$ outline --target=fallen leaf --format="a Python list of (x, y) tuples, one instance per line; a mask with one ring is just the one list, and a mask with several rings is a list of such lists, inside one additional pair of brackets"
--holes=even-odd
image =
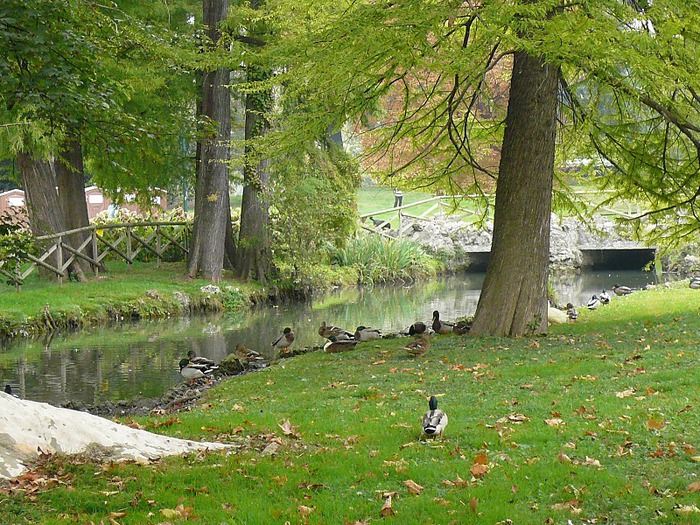
[(621, 398), (625, 398), (634, 395), (636, 391), (634, 388), (632, 388), (619, 392), (615, 393), (616, 397)]
[(694, 505), (679, 505), (674, 508), (674, 512), (681, 514), (700, 513), (700, 508), (693, 504)]
[(549, 419), (545, 419), (546, 424), (551, 427), (557, 428), (566, 424), (562, 419), (558, 418), (553, 418)]
[(487, 465), (488, 463), (488, 458), (486, 454), (487, 453), (480, 453), (475, 457), (474, 462), (474, 463), (478, 464)]
[(475, 463), (470, 469), (470, 473), (476, 478), (480, 478), (484, 476), (488, 471), (489, 469), (488, 465), (486, 465)]
[(652, 417), (646, 422), (647, 429), (652, 430), (661, 430), (665, 427), (665, 423), (663, 420), (656, 418)]
[(392, 507), (392, 498), (390, 494), (389, 496), (387, 496), (383, 505), (380, 511), (380, 514), (384, 517), (390, 517), (396, 515), (396, 513)]
[(690, 484), (689, 484), (687, 488), (688, 491), (692, 493), (695, 492), (700, 492), (700, 482), (694, 482)]
[(473, 499), (470, 499), (470, 510), (475, 513), (479, 502), (479, 500), (475, 498), (471, 498)]
[(301, 515), (304, 518), (308, 517), (315, 509), (315, 507), (310, 507), (302, 505), (299, 505), (297, 509), (297, 510)]
[(559, 452), (559, 453), (557, 456), (557, 460), (562, 463), (569, 463), (572, 461), (570, 457), (564, 453), (563, 452)]
[(374, 365), (378, 365), (385, 364), (386, 362), (386, 360), (380, 360), (373, 362), (370, 364)]
[(414, 495), (420, 495), (424, 489), (422, 486), (409, 479), (409, 480), (404, 481), (403, 483), (407, 488), (410, 493)]
[(292, 426), (289, 420), (285, 420), (282, 424), (278, 424), (284, 434), (288, 436), (291, 436), (297, 439), (301, 437), (297, 431), (298, 427), (296, 426)]

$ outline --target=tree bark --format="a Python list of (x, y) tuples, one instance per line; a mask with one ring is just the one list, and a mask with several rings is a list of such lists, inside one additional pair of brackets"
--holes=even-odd
[(533, 332), (546, 333), (548, 325), (547, 314), (548, 273), (550, 245), (550, 230), (555, 144), (558, 82), (560, 70), (524, 52), (515, 52), (511, 85), (496, 193), (493, 237), (490, 258), (475, 317), (470, 333), (476, 335), (518, 336)]
[[(58, 191), (58, 198), (66, 229), (69, 230), (89, 226), (89, 218), (85, 195), (83, 158), (81, 142), (76, 137), (65, 144), (54, 166)], [(66, 240), (75, 250), (89, 237), (88, 232), (68, 236)], [(76, 260), (72, 268), (80, 281), (86, 280), (81, 263)], [(86, 246), (87, 253), (93, 254), (91, 246)]]
[[(238, 276), (246, 280), (257, 279), (263, 283), (267, 282), (270, 271), (274, 268), (269, 239), (269, 206), (264, 194), (269, 186), (270, 176), (270, 159), (257, 159), (249, 144), (255, 138), (266, 134), (269, 130), (269, 123), (267, 119), (267, 113), (270, 109), (272, 94), (268, 92), (257, 92), (246, 95), (245, 140), (244, 190), (243, 189), (238, 247), (236, 261), (236, 271)], [(266, 73), (254, 66), (248, 66), (247, 75), (249, 81), (264, 80)]]
[[(32, 233), (36, 236), (46, 235), (61, 232), (66, 230), (59, 203), (55, 174), (53, 166), (49, 161), (34, 159), (30, 153), (22, 152), (17, 155), (17, 161), (26, 197), (27, 212)], [(54, 267), (58, 265), (58, 258), (53, 256)], [(48, 275), (44, 270), (40, 269), (41, 275)]]
[[(226, 220), (230, 220), (228, 166), (231, 122), (230, 117), (230, 71), (226, 68), (204, 73), (202, 107), (203, 113), (216, 128), (215, 133), (206, 132), (201, 147), (201, 164), (198, 178), (195, 211), (197, 215), (194, 227), (194, 236), (188, 274), (191, 278), (199, 275), (203, 278), (212, 282), (219, 282), (222, 276), (225, 250)], [(217, 42), (220, 37), (219, 25), (228, 12), (228, 0), (204, 0), (204, 22), (208, 27), (208, 35), (212, 42)]]

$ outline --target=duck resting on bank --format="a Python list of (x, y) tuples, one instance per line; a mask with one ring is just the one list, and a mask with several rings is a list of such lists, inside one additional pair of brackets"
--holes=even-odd
[(567, 303), (566, 307), (567, 309), (567, 316), (569, 320), (570, 321), (574, 321), (578, 318), (578, 313), (576, 309), (572, 303)]
[(611, 299), (611, 297), (609, 293), (604, 289), (603, 289), (599, 296), (599, 301), (600, 299), (601, 304), (609, 304)]
[(219, 367), (207, 365), (196, 365), (191, 362), (189, 358), (182, 358), (179, 363), (180, 373), (183, 378), (190, 380), (191, 383), (198, 379), (206, 377)]
[(327, 339), (334, 337), (338, 340), (345, 339), (354, 339), (354, 334), (346, 330), (336, 326), (327, 325), (324, 320), (318, 330), (319, 335)]
[(323, 348), (324, 352), (329, 353), (337, 353), (352, 350), (356, 347), (358, 341), (351, 339), (339, 339), (335, 336), (331, 336), (328, 341)]
[(612, 286), (612, 290), (616, 295), (621, 296), (632, 294), (634, 290), (631, 287), (615, 284)]
[(432, 329), (439, 334), (447, 334), (453, 332), (455, 325), (451, 323), (440, 320), (440, 315), (438, 310), (434, 310), (433, 314)]
[(589, 310), (593, 310), (597, 309), (600, 305), (601, 304), (599, 299), (597, 295), (593, 295), (591, 299), (587, 302), (587, 307)]
[(380, 329), (372, 329), (371, 327), (367, 327), (360, 325), (362, 326), (358, 326), (354, 334), (354, 339), (359, 342), (365, 342), (375, 340), (383, 338)]
[(408, 354), (412, 357), (420, 357), (424, 356), (427, 352), (430, 345), (429, 340), (426, 336), (422, 336), (417, 338), (406, 344), (404, 348), (407, 350)]

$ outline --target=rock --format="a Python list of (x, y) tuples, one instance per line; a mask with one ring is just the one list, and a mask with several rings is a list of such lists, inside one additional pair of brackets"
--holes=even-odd
[(128, 427), (91, 414), (52, 406), (48, 404), (19, 399), (0, 391), (0, 478), (9, 479), (20, 475), (27, 470), (27, 464), (43, 453), (77, 454), (98, 448), (105, 460), (135, 460), (140, 461), (156, 459), (163, 456), (180, 454), (195, 450), (217, 450), (228, 448), (226, 444), (193, 441), (174, 438)]

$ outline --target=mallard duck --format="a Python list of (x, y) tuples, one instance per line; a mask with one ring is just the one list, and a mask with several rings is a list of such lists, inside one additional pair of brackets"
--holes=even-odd
[(418, 321), (414, 323), (410, 326), (408, 330), (408, 334), (412, 336), (425, 334), (429, 327), (423, 322)]
[(566, 306), (567, 310), (567, 316), (569, 320), (570, 321), (574, 321), (577, 319), (578, 315), (577, 311), (573, 304), (568, 302)]
[(183, 378), (190, 380), (191, 383), (197, 379), (205, 377), (219, 367), (210, 367), (203, 365), (193, 365), (188, 358), (182, 358), (179, 363), (180, 373)]
[(603, 304), (609, 304), (610, 302), (611, 298), (608, 292), (607, 292), (604, 288), (599, 296), (600, 303)]
[(631, 288), (627, 286), (623, 286), (616, 284), (612, 285), (612, 290), (616, 295), (620, 296), (627, 295), (631, 294), (634, 290)]
[(700, 277), (692, 277), (689, 282), (689, 288), (694, 289), (700, 289)]
[(438, 406), (437, 398), (435, 396), (431, 396), (429, 402), (429, 411), (425, 413), (422, 419), (422, 424), (423, 432), (428, 436), (434, 437), (438, 434), (441, 438), (448, 423), (448, 418), (446, 414), (443, 410), (437, 408)]
[(354, 335), (354, 339), (359, 342), (365, 342), (383, 338), (380, 330), (369, 327), (362, 326), (358, 326), (356, 330)]
[(239, 360), (244, 365), (248, 364), (251, 361), (255, 361), (264, 360), (260, 353), (253, 350), (247, 349), (242, 343), (238, 343), (235, 349), (236, 355)]
[(429, 348), (430, 344), (428, 338), (424, 336), (417, 338), (406, 344), (404, 348), (405, 348), (410, 356), (415, 357), (420, 357), (424, 356), (427, 352)]
[(447, 334), (454, 331), (454, 324), (443, 321), (440, 320), (439, 315), (439, 311), (435, 310), (433, 313), (433, 317), (432, 328), (436, 333), (441, 334)]
[(595, 295), (593, 295), (591, 299), (588, 301), (587, 306), (588, 309), (593, 310), (597, 309), (600, 305), (601, 304), (599, 298)]
[(295, 336), (290, 327), (285, 327), (281, 335), (272, 343), (272, 347), (277, 350), (282, 350), (286, 349), (294, 342)]
[(319, 335), (327, 339), (334, 337), (339, 340), (344, 338), (345, 340), (354, 338), (354, 334), (346, 330), (336, 326), (327, 325), (324, 320), (318, 330)]
[(391, 229), (391, 224), (388, 222), (384, 220), (378, 219), (373, 218), (375, 217), (370, 216), (369, 218), (373, 224), (375, 228), (381, 227), (383, 229)]
[(4, 390), (5, 393), (16, 398), (19, 397), (13, 393), (13, 390), (10, 384), (6, 384)]
[(324, 352), (331, 353), (337, 353), (352, 350), (356, 347), (358, 341), (351, 339), (339, 339), (335, 336), (331, 336), (328, 341), (323, 348)]
[(469, 333), (472, 325), (472, 321), (459, 321), (453, 325), (453, 332), (459, 335), (463, 335)]
[(190, 364), (194, 366), (200, 366), (205, 368), (208, 367), (216, 368), (216, 364), (213, 360), (203, 357), (195, 355), (197, 354), (193, 350), (189, 350), (187, 355), (189, 360)]

